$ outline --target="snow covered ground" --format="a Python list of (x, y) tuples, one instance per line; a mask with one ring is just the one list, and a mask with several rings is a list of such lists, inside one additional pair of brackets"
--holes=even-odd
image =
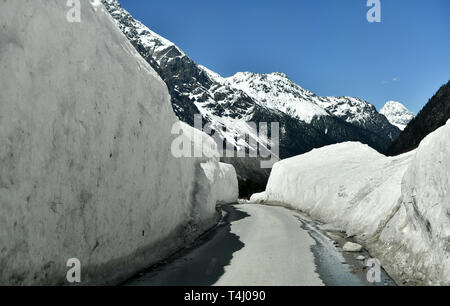
[(286, 205), (303, 211), (352, 235), (368, 246), (374, 256), (378, 257), (387, 270), (397, 281), (408, 284), (424, 284), (429, 285), (450, 284), (450, 256), (448, 244), (450, 237), (450, 120), (446, 125), (428, 136), (415, 151), (395, 157), (386, 157), (359, 143), (343, 143), (314, 150), (309, 153), (281, 161), (274, 166), (265, 193), (256, 195), (251, 199), (255, 202)]
[(20, 1), (0, 1), (0, 170), (0, 285), (18, 285), (66, 284), (67, 260), (74, 257), (80, 260), (82, 284), (117, 282), (163, 258), (214, 224), (216, 220), (215, 206), (217, 202), (234, 202), (238, 199), (234, 168), (219, 163), (217, 158), (175, 158), (171, 153), (171, 146), (175, 137), (170, 130), (178, 121), (172, 109), (166, 85), (149, 65), (137, 52), (101, 5), (90, 5), (88, 0), (81, 2), (81, 23), (69, 23), (66, 17), (69, 10), (65, 1), (32, 0)]

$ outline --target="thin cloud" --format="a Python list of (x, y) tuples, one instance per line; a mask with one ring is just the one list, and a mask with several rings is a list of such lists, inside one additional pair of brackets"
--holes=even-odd
[(396, 82), (400, 81), (400, 78), (398, 77), (393, 77), (395, 78), (391, 78), (393, 79), (389, 81), (383, 80), (382, 79), (381, 84), (386, 85), (384, 84), (388, 84), (392, 82)]

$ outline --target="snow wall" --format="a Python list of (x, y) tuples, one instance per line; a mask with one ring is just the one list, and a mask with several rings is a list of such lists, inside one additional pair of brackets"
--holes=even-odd
[[(67, 260), (75, 257), (81, 261), (81, 284), (101, 284), (116, 283), (170, 254), (214, 224), (217, 219), (215, 203), (237, 202), (237, 182), (234, 168), (218, 163), (218, 158), (175, 158), (171, 153), (171, 143), (177, 135), (171, 135), (172, 126), (178, 122), (173, 112), (166, 86), (145, 60), (140, 57), (98, 1), (81, 0), (81, 22), (69, 23), (66, 17), (70, 9), (63, 0), (1, 0), (0, 5), (0, 280), (0, 285), (43, 285), (66, 284)], [(192, 134), (201, 133), (185, 126), (184, 130)], [(225, 181), (231, 184), (221, 184), (220, 193), (216, 185)]]
[(395, 157), (386, 157), (359, 143), (343, 143), (314, 150), (306, 154), (281, 161), (274, 166), (265, 193), (252, 196), (252, 202), (283, 205), (301, 210), (326, 223), (330, 223), (352, 235), (356, 235), (357, 239), (368, 247), (374, 257), (379, 258), (389, 274), (401, 284), (450, 285), (450, 120), (446, 125), (428, 136), (416, 151)]

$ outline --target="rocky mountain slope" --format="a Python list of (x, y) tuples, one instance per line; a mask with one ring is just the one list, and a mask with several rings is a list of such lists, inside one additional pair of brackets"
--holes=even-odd
[(384, 115), (388, 119), (390, 123), (396, 126), (403, 131), (412, 119), (414, 119), (415, 115), (407, 109), (404, 105), (399, 102), (392, 101), (388, 101), (380, 111), (380, 114)]
[[(164, 80), (170, 92), (174, 111), (179, 118), (190, 125), (194, 125), (194, 114), (201, 114), (204, 122), (209, 123), (223, 142), (230, 143), (239, 151), (257, 152), (258, 148), (246, 141), (238, 141), (245, 135), (261, 148), (270, 150), (270, 140), (258, 133), (249, 122), (259, 123), (264, 122), (280, 122), (280, 151), (277, 155), (282, 158), (304, 153), (321, 146), (346, 141), (359, 141), (368, 145), (381, 152), (387, 149), (400, 132), (397, 127), (390, 124), (384, 116), (380, 115), (370, 103), (352, 98), (318, 97), (313, 93), (303, 89), (280, 73), (261, 75), (249, 73), (240, 73), (230, 78), (225, 78), (203, 66), (198, 65), (173, 43), (153, 32), (140, 22), (136, 20), (123, 8), (117, 0), (102, 0), (105, 6), (122, 30), (138, 51)], [(236, 166), (241, 186), (257, 186), (263, 190), (270, 170), (258, 168), (258, 163), (234, 158), (227, 160)]]
[[(331, 135), (332, 121), (337, 118), (365, 131), (359, 131), (361, 139), (358, 139), (358, 136), (352, 139), (352, 135), (346, 135), (347, 140), (358, 140), (371, 146), (382, 152), (383, 142), (388, 142), (393, 140), (398, 136), (399, 132), (397, 128), (393, 127), (385, 117), (379, 113), (373, 105), (361, 99), (349, 97), (320, 97), (309, 91), (304, 89), (291, 80), (284, 73), (258, 74), (246, 72), (241, 72), (225, 80), (234, 87), (241, 89), (255, 100), (258, 104), (281, 111), (291, 117), (307, 123), (320, 130), (335, 140), (340, 139), (339, 135)], [(326, 121), (329, 126), (321, 126), (316, 123), (319, 121)], [(375, 134), (371, 140), (367, 134), (367, 132)]]
[(440, 127), (443, 126), (450, 117), (450, 81), (441, 87), (437, 92), (428, 102), (415, 118), (412, 120), (401, 134), (393, 143), (391, 147), (387, 151), (387, 155), (396, 155), (415, 149), (426, 136)]

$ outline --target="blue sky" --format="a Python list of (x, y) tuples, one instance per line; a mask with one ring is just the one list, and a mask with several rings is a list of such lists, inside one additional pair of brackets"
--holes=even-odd
[(201, 64), (225, 76), (229, 76), (243, 70), (260, 73), (283, 72), (302, 87), (322, 96), (356, 96), (369, 101), (379, 108), (388, 100), (401, 101), (416, 114), (440, 86), (450, 80), (450, 0), (381, 0), (381, 23), (369, 23), (366, 19), (367, 8), (365, 0), (205, 0), (168, 0), (164, 1), (120, 0), (121, 4), (134, 16), (154, 31), (172, 41), (185, 51), (196, 63)]

